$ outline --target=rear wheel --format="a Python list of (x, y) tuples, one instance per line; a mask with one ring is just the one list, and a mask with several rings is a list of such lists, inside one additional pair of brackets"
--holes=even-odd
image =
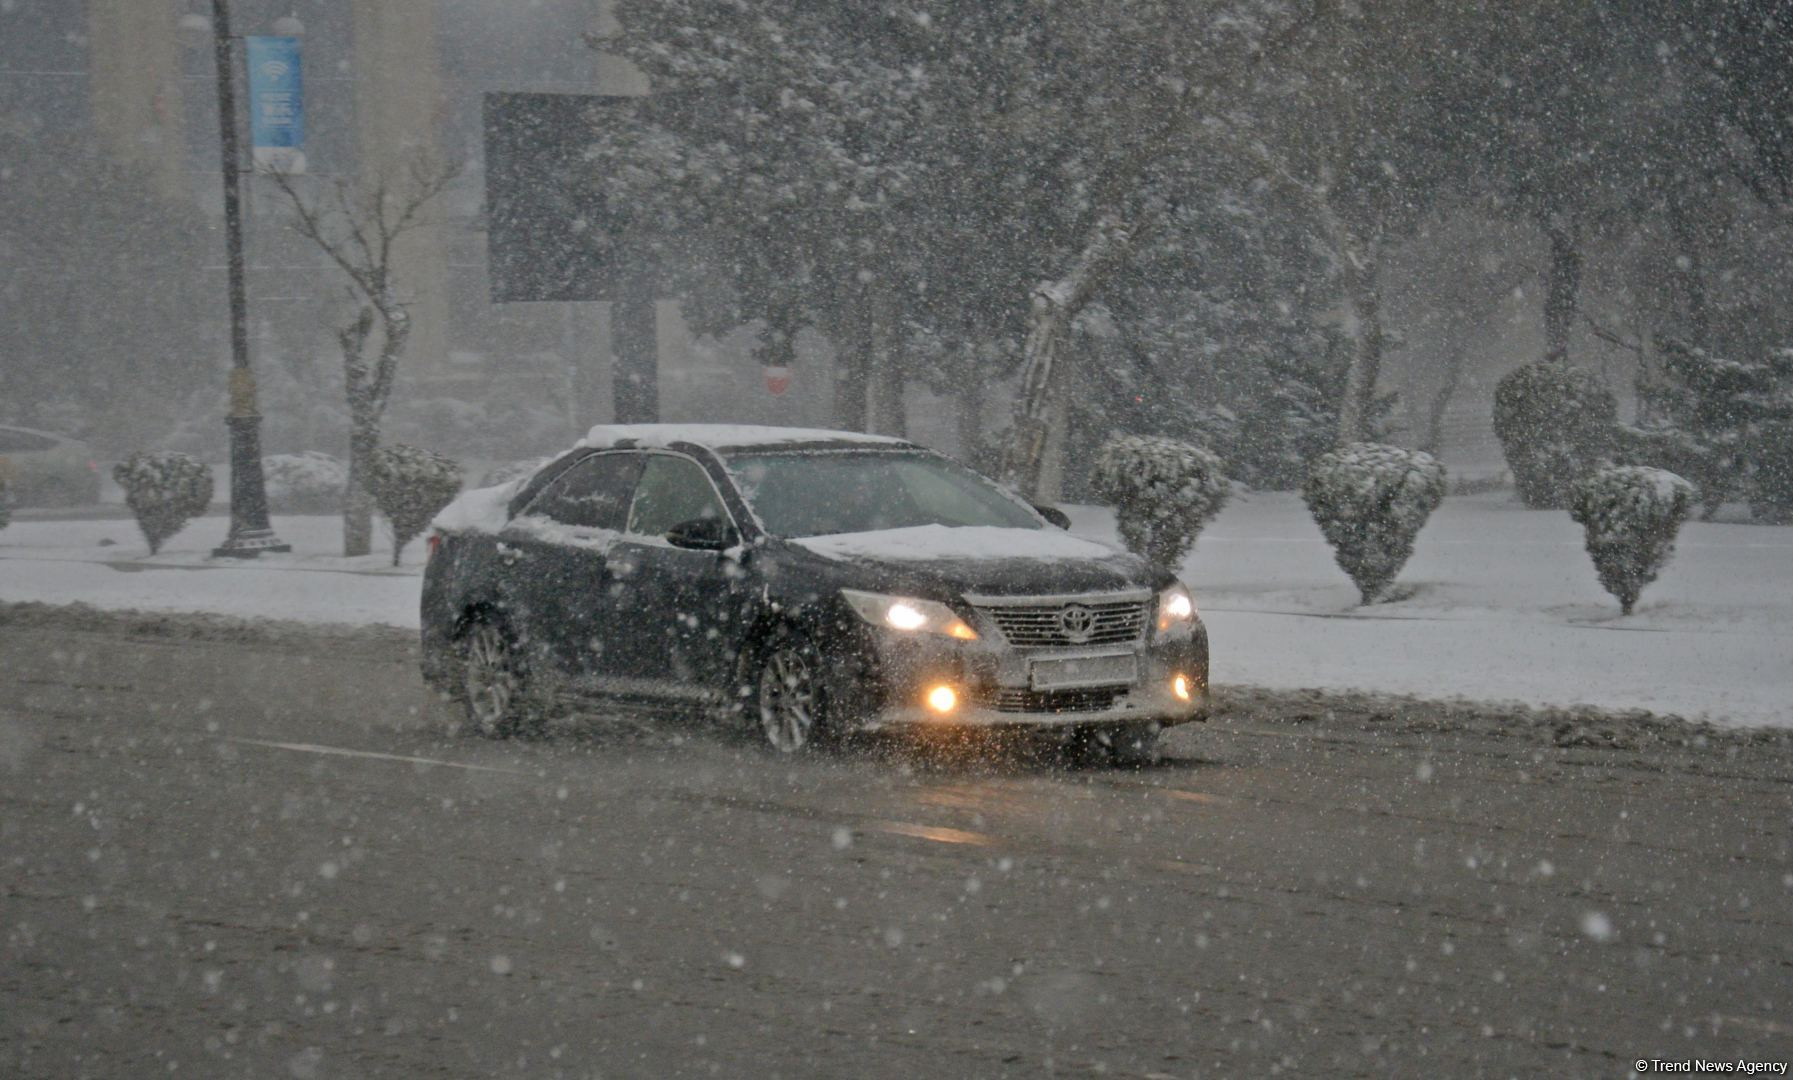
[(781, 753), (794, 753), (811, 747), (821, 734), (823, 697), (820, 681), (820, 661), (815, 648), (805, 637), (793, 632), (781, 632), (770, 641), (761, 655), (755, 689), (755, 702), (762, 732), (770, 745)]
[(506, 738), (534, 728), (536, 722), (528, 700), (527, 671), (511, 634), (500, 623), (481, 618), (472, 623), (462, 639), (463, 671), (463, 696), (470, 725), (476, 733), (489, 738)]

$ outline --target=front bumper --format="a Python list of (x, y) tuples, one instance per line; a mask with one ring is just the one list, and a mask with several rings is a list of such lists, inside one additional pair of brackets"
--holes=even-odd
[[(868, 630), (858, 663), (833, 665), (828, 692), (832, 714), (846, 725), (864, 730), (904, 727), (1007, 727), (1060, 728), (1091, 725), (1156, 724), (1166, 727), (1209, 719), (1208, 646), (1205, 628), (1198, 622), (1187, 636), (1161, 642), (1147, 640), (1130, 645), (1093, 648), (1019, 648), (985, 638), (965, 644), (938, 636), (921, 637)], [(1131, 682), (1037, 691), (1031, 684), (1034, 661), (1124, 655), (1136, 657), (1137, 675)], [(955, 692), (956, 706), (944, 712), (928, 705), (928, 692), (944, 684)], [(1188, 700), (1179, 698), (1173, 688), (1178, 675), (1186, 681)]]

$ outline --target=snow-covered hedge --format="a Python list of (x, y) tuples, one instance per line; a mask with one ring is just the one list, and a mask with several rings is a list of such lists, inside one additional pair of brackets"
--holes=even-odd
[(1497, 382), (1492, 423), (1524, 503), (1532, 508), (1559, 508), (1567, 505), (1571, 486), (1580, 477), (1599, 465), (1610, 444), (1618, 410), (1613, 394), (1590, 372), (1561, 363), (1541, 361), (1519, 366)]
[(210, 505), (214, 491), (213, 475), (207, 465), (185, 454), (170, 452), (137, 452), (114, 467), (113, 477), (125, 493), (127, 505), (135, 516), (152, 554), (158, 552), (163, 542), (181, 530), (191, 518), (203, 513)]
[(369, 457), (368, 488), (380, 511), (389, 521), (393, 534), (393, 565), (397, 565), (404, 546), (426, 528), (430, 521), (454, 499), (461, 487), (461, 468), (454, 460), (428, 450), (403, 443), (375, 449)]
[(1112, 438), (1098, 450), (1090, 478), (1096, 495), (1115, 508), (1120, 534), (1127, 547), (1156, 565), (1174, 571), (1194, 544), (1201, 529), (1219, 512), (1229, 495), (1229, 486), (1220, 457), (1203, 448), (1157, 436), (1126, 435)]
[(1598, 469), (1573, 486), (1570, 513), (1584, 528), (1586, 545), (1603, 587), (1619, 600), (1623, 614), (1630, 614), (1643, 588), (1654, 581), (1673, 553), (1675, 537), (1693, 506), (1695, 493), (1691, 484), (1673, 473), (1645, 466), (1611, 466)]
[(267, 456), (263, 460), (267, 502), (270, 511), (284, 513), (326, 513), (340, 509), (348, 481), (347, 467), (336, 458), (318, 451), (304, 451), (299, 453)]
[(1339, 566), (1354, 580), (1366, 605), (1376, 600), (1410, 557), (1417, 534), (1445, 493), (1445, 469), (1427, 453), (1376, 443), (1353, 443), (1321, 456), (1310, 470), (1302, 492), (1311, 513), (1334, 551)]

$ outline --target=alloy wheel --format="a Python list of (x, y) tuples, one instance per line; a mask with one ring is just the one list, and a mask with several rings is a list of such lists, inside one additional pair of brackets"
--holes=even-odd
[(763, 665), (759, 682), (759, 711), (762, 728), (770, 744), (780, 752), (791, 753), (800, 750), (810, 743), (815, 733), (818, 702), (815, 665), (811, 656), (806, 650), (793, 643), (778, 646), (769, 653)]
[(473, 627), (466, 637), (464, 685), (469, 716), (479, 734), (489, 737), (501, 737), (514, 731), (522, 682), (509, 641), (500, 628), (488, 622), (480, 622)]

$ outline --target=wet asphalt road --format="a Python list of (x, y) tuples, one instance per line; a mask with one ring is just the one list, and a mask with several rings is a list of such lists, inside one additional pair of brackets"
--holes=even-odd
[(1177, 731), (1164, 766), (1137, 772), (1071, 768), (1008, 746), (888, 743), (783, 760), (742, 739), (673, 724), (592, 720), (541, 741), (494, 744), (449, 735), (420, 690), (407, 645), (393, 635), (170, 634), (11, 621), (0, 632), (0, 1077), (948, 1076), (1525, 1075), (1628, 1076), (1638, 1058), (1793, 1059), (1793, 756), (1785, 742), (1574, 746), (1403, 717), (1239, 703), (1214, 724)]

